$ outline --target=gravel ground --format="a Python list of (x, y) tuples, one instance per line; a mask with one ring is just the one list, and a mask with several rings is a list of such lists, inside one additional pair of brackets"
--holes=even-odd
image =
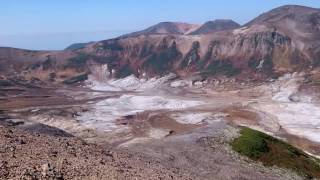
[(79, 139), (72, 137), (60, 137), (28, 132), (11, 128), (0, 126), (0, 179), (195, 179), (185, 173), (183, 173), (177, 169), (164, 167), (158, 162), (153, 159), (143, 156), (137, 153), (130, 153), (119, 150), (114, 150), (110, 147), (89, 144)]
[(157, 158), (164, 166), (175, 168), (179, 168), (181, 171), (188, 172), (197, 179), (206, 180), (216, 179), (227, 180), (232, 179), (251, 180), (262, 179), (266, 180), (291, 179), (303, 179), (293, 172), (275, 167), (266, 167), (259, 163), (248, 159), (240, 155), (233, 151), (229, 144), (232, 139), (238, 136), (238, 128), (230, 126), (224, 122), (217, 122), (205, 127), (199, 128), (190, 133), (172, 136), (161, 140), (155, 140), (142, 144), (130, 147), (130, 151), (142, 152), (149, 156)]

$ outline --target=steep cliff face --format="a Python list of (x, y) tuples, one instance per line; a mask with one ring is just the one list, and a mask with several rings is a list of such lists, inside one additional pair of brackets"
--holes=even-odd
[(263, 31), (261, 32), (257, 32), (241, 34), (235, 34), (233, 38), (231, 38), (226, 41), (216, 41), (212, 49), (211, 59), (227, 60), (231, 60), (232, 62), (237, 68), (244, 69), (250, 68), (251, 70), (259, 72), (272, 73), (272, 71), (280, 71), (284, 68), (286, 68), (286, 71), (294, 70), (295, 68), (294, 64), (290, 61), (292, 57), (291, 56), (295, 49), (292, 45), (292, 41), (290, 37), (273, 31)]

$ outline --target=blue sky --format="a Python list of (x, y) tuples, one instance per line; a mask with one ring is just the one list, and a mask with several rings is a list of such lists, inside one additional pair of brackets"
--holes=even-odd
[(242, 25), (262, 13), (279, 6), (287, 4), (295, 4), (313, 7), (320, 8), (320, 0), (314, 0), (226, 0), (222, 1), (214, 0), (51, 0), (0, 0), (0, 20), (1, 24), (0, 33), (0, 46), (6, 46), (30, 49), (47, 50), (58, 50), (64, 48), (72, 43), (94, 41), (111, 38), (126, 33), (142, 29), (162, 21), (174, 21), (194, 23), (200, 24), (206, 21), (222, 18), (227, 19), (233, 19)]

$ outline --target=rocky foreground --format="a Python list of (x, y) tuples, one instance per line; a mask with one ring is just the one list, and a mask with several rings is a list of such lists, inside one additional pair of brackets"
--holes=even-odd
[(155, 141), (143, 146), (137, 146), (129, 151), (125, 149), (114, 148), (107, 145), (100, 145), (90, 144), (80, 139), (73, 137), (60, 131), (58, 134), (50, 135), (16, 129), (17, 128), (0, 126), (0, 179), (101, 179), (213, 179), (270, 179), (274, 180), (279, 179), (302, 179), (293, 172), (275, 167), (273, 168), (267, 168), (256, 162), (241, 157), (230, 149), (227, 141), (232, 136), (236, 135), (237, 130), (230, 127), (226, 129), (226, 127), (212, 131), (212, 136), (206, 136), (200, 135), (211, 128), (201, 129), (193, 134), (170, 138), (164, 141)]
[(185, 173), (181, 173), (176, 169), (162, 166), (154, 160), (146, 158), (136, 154), (132, 154), (124, 152), (115, 152), (109, 147), (104, 147), (92, 144), (88, 144), (82, 140), (72, 137), (62, 137), (52, 136), (36, 133), (31, 133), (11, 128), (8, 128), (0, 126), (0, 179), (194, 179)]

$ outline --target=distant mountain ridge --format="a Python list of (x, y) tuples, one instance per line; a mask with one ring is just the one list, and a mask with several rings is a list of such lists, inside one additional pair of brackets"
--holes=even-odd
[(218, 19), (216, 20), (207, 22), (202, 25), (192, 24), (177, 22), (162, 22), (148, 28), (144, 30), (131, 33), (126, 35), (120, 36), (120, 38), (136, 37), (142, 35), (159, 35), (164, 34), (179, 35), (195, 35), (206, 34), (220, 31), (229, 30), (235, 29), (240, 27), (240, 25), (232, 20), (226, 19)]
[(185, 34), (191, 30), (195, 29), (195, 28), (199, 27), (199, 25), (189, 24), (190, 23), (172, 22), (161, 22), (144, 30), (136, 32), (131, 33), (126, 35), (121, 36), (121, 38), (134, 37), (141, 35), (161, 34), (166, 34), (181, 35)]
[[(258, 17), (254, 19), (245, 25), (245, 26), (249, 26), (255, 24), (268, 23), (272, 24), (273, 23), (277, 23), (287, 19), (290, 19), (295, 21), (299, 21), (301, 23), (305, 23), (302, 21), (307, 20), (312, 20), (313, 17), (315, 21), (317, 19), (318, 19), (320, 9), (297, 5), (286, 5), (271, 10), (258, 16)], [(319, 22), (314, 22), (317, 23)]]
[(208, 22), (201, 26), (184, 23), (164, 22), (141, 31), (122, 36), (118, 38), (100, 41), (79, 46), (72, 50), (64, 51), (41, 52), (3, 48), (0, 52), (0, 64), (1, 74), (6, 74), (20, 75), (27, 78), (35, 77), (46, 81), (63, 82), (67, 79), (79, 75), (80, 79), (100, 68), (101, 73), (113, 78), (119, 78), (134, 74), (138, 77), (146, 76), (151, 77), (171, 73), (175, 73), (181, 76), (191, 76), (195, 74), (200, 75), (204, 78), (216, 76), (222, 76), (255, 79), (263, 79), (297, 71), (309, 72), (320, 67), (320, 9), (298, 6), (282, 6), (261, 15), (241, 27), (231, 20), (220, 20)]

